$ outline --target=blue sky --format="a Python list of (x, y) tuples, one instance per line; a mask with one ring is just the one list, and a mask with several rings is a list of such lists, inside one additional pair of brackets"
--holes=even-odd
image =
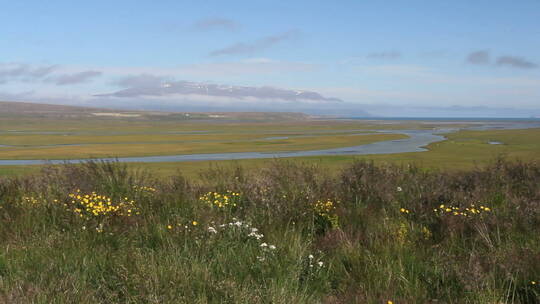
[[(207, 1), (197, 4), (191, 1), (30, 1), (3, 3), (0, 12), (0, 99), (104, 106), (183, 109), (221, 109), (242, 110), (275, 108), (279, 110), (314, 109), (323, 112), (339, 99), (343, 109), (353, 107), (382, 115), (448, 113), (452, 115), (515, 115), (540, 115), (540, 1), (480, 1), (281, 1)], [(186, 89), (188, 85), (209, 84), (235, 86), (224, 95), (222, 89), (216, 89), (209, 95)], [(278, 91), (235, 94), (236, 87), (274, 87)], [(315, 92), (322, 97), (308, 98), (306, 93), (291, 98), (287, 92)], [(129, 96), (114, 93), (129, 89)]]

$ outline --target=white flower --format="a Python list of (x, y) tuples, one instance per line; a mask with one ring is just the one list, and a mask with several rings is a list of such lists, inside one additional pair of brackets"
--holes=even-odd
[(257, 256), (258, 261), (262, 261), (260, 262), (265, 261), (265, 258), (260, 256)]
[(251, 228), (251, 232), (253, 233), (258, 232), (258, 229), (256, 228)]
[(276, 246), (275, 245), (271, 245), (268, 247), (272, 250), (275, 250), (276, 248)]
[(268, 246), (268, 244), (264, 242), (265, 243), (260, 244), (260, 247), (264, 248)]
[(311, 253), (308, 257), (310, 260), (314, 258), (314, 257)]
[(319, 267), (322, 267), (323, 266), (323, 262), (321, 261), (319, 261), (318, 264)]
[(252, 232), (248, 234), (248, 237), (253, 237), (258, 240), (262, 238), (264, 236), (263, 234), (259, 234), (254, 232)]
[(208, 231), (211, 233), (217, 233), (217, 230), (216, 229), (212, 227), (208, 227)]
[(242, 226), (242, 222), (238, 221), (237, 221), (233, 224), (237, 226), (237, 227), (241, 227)]
[(398, 192), (401, 192), (402, 190), (402, 188), (398, 186), (397, 189)]

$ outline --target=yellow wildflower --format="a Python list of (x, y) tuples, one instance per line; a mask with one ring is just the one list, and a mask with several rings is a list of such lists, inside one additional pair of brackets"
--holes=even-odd
[(237, 206), (237, 199), (240, 194), (229, 190), (224, 193), (213, 192), (209, 192), (199, 197), (199, 201), (214, 207), (220, 208), (233, 207)]

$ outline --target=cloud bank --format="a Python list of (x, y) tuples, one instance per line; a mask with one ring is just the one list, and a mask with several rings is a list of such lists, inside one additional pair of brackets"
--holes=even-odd
[(466, 57), (465, 62), (474, 65), (486, 65), (503, 66), (522, 69), (529, 69), (538, 68), (539, 65), (524, 58), (516, 56), (512, 56), (506, 55), (497, 57), (497, 59), (492, 63), (491, 58), (489, 51), (483, 50), (472, 52)]
[(65, 74), (54, 77), (48, 78), (47, 81), (54, 83), (57, 85), (65, 85), (85, 83), (90, 81), (94, 78), (101, 76), (103, 72), (95, 71), (84, 71), (79, 73), (69, 74)]
[(253, 42), (247, 43), (240, 42), (227, 47), (215, 50), (209, 53), (209, 56), (234, 55), (252, 54), (269, 48), (279, 43), (284, 41), (297, 39), (299, 35), (299, 32), (295, 30), (292, 30), (281, 34), (270, 36), (268, 36)]
[(399, 52), (395, 51), (384, 51), (380, 52), (374, 52), (367, 55), (368, 58), (373, 59), (396, 59), (401, 57), (403, 55)]
[(466, 59), (466, 62), (477, 65), (488, 65), (490, 62), (490, 55), (488, 51), (482, 50), (480, 51), (476, 51), (469, 54)]
[(60, 73), (59, 74), (60, 66), (56, 65), (47, 65), (41, 66), (22, 63), (0, 63), (0, 84), (11, 82), (42, 82), (53, 83), (60, 86), (65, 85), (77, 84), (87, 82), (102, 75), (102, 72), (93, 70), (83, 71), (70, 74)]
[(54, 72), (58, 67), (57, 65), (36, 66), (20, 63), (0, 63), (0, 83), (5, 83), (15, 81), (26, 82), (30, 82), (44, 79), (47, 76)]
[(498, 58), (496, 64), (502, 66), (508, 66), (518, 68), (528, 69), (532, 68), (536, 68), (539, 66), (538, 65), (532, 62), (520, 57), (508, 56), (503, 56)]

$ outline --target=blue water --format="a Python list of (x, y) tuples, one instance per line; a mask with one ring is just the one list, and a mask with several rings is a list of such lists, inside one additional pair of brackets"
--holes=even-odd
[(502, 118), (480, 117), (344, 117), (339, 119), (369, 120), (397, 121), (431, 121), (454, 122), (540, 122), (540, 118), (531, 117), (529, 118)]

